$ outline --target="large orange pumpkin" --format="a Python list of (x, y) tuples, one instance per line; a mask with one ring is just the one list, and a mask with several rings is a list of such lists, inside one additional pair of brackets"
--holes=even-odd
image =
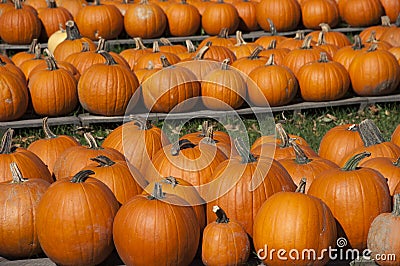
[(53, 261), (58, 264), (65, 265), (93, 265), (100, 264), (110, 255), (114, 248), (112, 231), (113, 229), (113, 221), (119, 207), (118, 202), (109, 188), (99, 180), (88, 177), (95, 172), (88, 170), (79, 172), (70, 179), (59, 180), (45, 192), (38, 206), (36, 219), (36, 223), (39, 241), (45, 254)]
[(94, 0), (93, 4), (82, 7), (76, 15), (75, 20), (79, 28), (82, 35), (92, 40), (98, 40), (100, 37), (106, 39), (113, 39), (117, 37), (122, 31), (124, 25), (123, 22), (123, 17), (121, 13), (117, 7), (113, 5), (102, 5), (99, 0)]
[(116, 249), (123, 262), (128, 265), (157, 265), (161, 264), (181, 266), (189, 265), (194, 258), (199, 244), (200, 234), (200, 228), (194, 211), (192, 207), (188, 206), (188, 202), (178, 196), (171, 194), (163, 193), (160, 182), (155, 184), (154, 190), (150, 196), (144, 195), (138, 195), (122, 206), (115, 217), (113, 225), (113, 236)]
[(200, 15), (198, 11), (194, 6), (190, 4), (185, 0), (181, 0), (181, 3), (172, 3), (165, 12), (167, 17), (169, 33), (173, 36), (188, 36), (195, 35), (199, 28), (201, 24), (201, 19)]
[(16, 258), (29, 258), (39, 254), (42, 252), (37, 235), (36, 219), (37, 207), (44, 193), (50, 185), (50, 183), (42, 179), (35, 178), (29, 179), (22, 175), (16, 163), (12, 162), (10, 165), (12, 174), (12, 181), (4, 182), (0, 183), (0, 188), (2, 192), (0, 196), (0, 255), (4, 257), (15, 259)]
[(239, 25), (239, 15), (236, 8), (231, 3), (226, 3), (222, 0), (218, 0), (217, 2), (211, 4), (206, 7), (202, 16), (202, 27), (207, 34), (212, 35), (217, 35), (223, 28), (227, 28), (229, 34), (234, 33), (237, 29)]
[(340, 10), (340, 14), (343, 20), (351, 26), (356, 27), (370, 26), (379, 23), (380, 18), (384, 12), (383, 8), (379, 0), (340, 0), (339, 5)]
[(335, 0), (307, 0), (301, 6), (302, 18), (303, 24), (306, 28), (315, 29), (319, 28), (320, 23), (325, 23), (332, 27), (336, 27), (339, 22), (339, 8)]
[(355, 35), (353, 38), (354, 40), (354, 44), (352, 45), (345, 46), (341, 48), (337, 51), (333, 57), (333, 61), (335, 61), (343, 65), (348, 72), (349, 68), (349, 67), (351, 63), (355, 57), (362, 53), (365, 53), (364, 46), (362, 43), (359, 35)]
[(46, 8), (42, 8), (38, 9), (38, 16), (42, 23), (43, 28), (42, 33), (42, 37), (46, 40), (54, 33), (59, 30), (59, 24), (65, 25), (66, 22), (73, 19), (72, 14), (68, 10), (63, 7), (58, 7), (55, 0), (49, 0)]
[(327, 204), (338, 222), (338, 235), (341, 237), (346, 237), (351, 247), (355, 249), (362, 250), (367, 247), (367, 240), (368, 230), (375, 217), (382, 213), (390, 211), (391, 207), (391, 201), (389, 189), (386, 180), (380, 173), (375, 170), (367, 168), (358, 168), (359, 162), (364, 158), (370, 156), (370, 152), (364, 152), (354, 156), (347, 162), (343, 168), (332, 169), (323, 172), (319, 178), (315, 179), (308, 190), (308, 194), (319, 198)]
[(294, 30), (298, 25), (300, 21), (301, 17), (301, 10), (300, 6), (296, 0), (262, 0), (257, 6), (256, 16), (259, 26), (266, 31), (270, 31), (270, 26), (266, 18), (273, 20), (275, 24), (277, 31), (287, 31)]
[[(334, 217), (327, 204), (315, 197), (304, 194), (305, 181), (299, 185), (298, 192), (278, 192), (267, 199), (261, 207), (255, 219), (253, 234), (253, 240), (256, 252), (259, 258), (263, 260), (266, 265), (296, 265), (300, 266), (311, 265), (325, 265), (329, 260), (329, 255), (325, 251), (335, 246), (337, 231)], [(314, 254), (305, 255), (305, 251), (313, 250)], [(279, 252), (274, 254), (273, 251), (282, 250), (286, 253)], [(292, 250), (298, 251), (297, 256)]]

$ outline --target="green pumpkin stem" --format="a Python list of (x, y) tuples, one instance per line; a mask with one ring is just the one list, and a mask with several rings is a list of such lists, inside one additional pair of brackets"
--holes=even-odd
[(116, 65), (118, 64), (115, 60), (111, 55), (111, 54), (104, 50), (99, 51), (97, 52), (104, 57), (106, 61), (105, 64), (110, 66), (111, 65)]
[(136, 37), (133, 39), (135, 43), (135, 50), (146, 50), (147, 48), (143, 43), (141, 38), (140, 37)]
[(359, 125), (359, 131), (360, 135), (365, 147), (369, 147), (378, 144), (385, 142), (385, 140), (382, 135), (381, 131), (379, 129), (373, 121), (369, 119), (364, 119)]
[(89, 145), (89, 149), (97, 149), (95, 150), (102, 149), (98, 146), (97, 142), (91, 133), (84, 133), (84, 137), (86, 141)]
[(42, 127), (45, 134), (45, 138), (48, 139), (52, 139), (57, 137), (51, 130), (49, 127), (48, 122), (48, 117), (44, 117), (42, 121)]
[(363, 46), (361, 39), (359, 35), (356, 35), (352, 38), (354, 39), (354, 43), (352, 47), (353, 50), (360, 50), (364, 48), (364, 44)]
[(147, 197), (150, 200), (156, 200), (154, 199), (160, 200), (164, 198), (165, 198), (165, 194), (162, 190), (162, 186), (161, 183), (157, 182), (154, 184), (154, 188), (152, 194)]
[(281, 123), (277, 123), (276, 126), (276, 131), (281, 141), (281, 144), (280, 142), (279, 147), (284, 148), (286, 148), (290, 146), (289, 139), (290, 139), (288, 135), (284, 129)]
[(218, 206), (216, 205), (214, 206), (213, 206), (212, 210), (216, 215), (217, 217), (216, 222), (219, 223), (229, 223), (229, 219), (226, 214), (224, 210)]
[(0, 154), (10, 154), (12, 151), (12, 141), (14, 130), (10, 128), (8, 129), (7, 129), (2, 138), (1, 144), (0, 147)]
[(231, 59), (227, 58), (223, 60), (221, 65), (221, 69), (224, 70), (229, 70), (229, 66), (230, 60)]
[(362, 160), (365, 158), (370, 156), (371, 154), (372, 153), (366, 151), (355, 155), (352, 157), (347, 161), (342, 169), (344, 171), (352, 171), (356, 170), (361, 160)]
[(81, 39), (82, 37), (77, 26), (74, 21), (70, 20), (66, 22), (66, 31), (67, 35), (66, 40), (72, 40)]
[(72, 183), (81, 183), (85, 182), (87, 178), (91, 175), (95, 174), (95, 172), (91, 170), (81, 170), (83, 171), (79, 171), (78, 173), (74, 175), (70, 181)]
[(297, 188), (295, 191), (296, 192), (300, 193), (305, 194), (306, 185), (307, 180), (304, 176), (303, 179), (302, 177)]
[(277, 35), (277, 31), (275, 26), (273, 22), (270, 18), (267, 18), (267, 21), (269, 25), (270, 29), (271, 36), (275, 36)]
[(115, 164), (115, 162), (108, 157), (103, 155), (99, 155), (99, 156), (89, 159), (91, 160), (98, 163), (99, 165), (99, 167), (106, 167), (111, 166)]
[(255, 162), (257, 161), (256, 157), (251, 153), (249, 148), (245, 146), (245, 145), (244, 141), (240, 138), (236, 138), (234, 141), (234, 144), (237, 151), (241, 157), (242, 161), (240, 161), (244, 164)]
[(179, 183), (177, 179), (176, 181), (176, 178), (172, 176), (169, 176), (167, 177), (160, 182), (167, 184), (168, 184), (172, 186), (174, 189)]
[(393, 197), (393, 210), (392, 212), (393, 216), (400, 216), (400, 194), (395, 194)]
[(312, 160), (308, 158), (304, 151), (301, 148), (295, 141), (297, 139), (291, 138), (289, 139), (289, 143), (293, 148), (295, 152), (295, 156), (296, 156), (295, 160), (297, 164), (307, 164), (311, 162)]
[(23, 177), (21, 172), (18, 166), (15, 162), (11, 162), (10, 164), (10, 168), (12, 175), (12, 182), (10, 183), (17, 184), (23, 183), (27, 181), (29, 180)]
[(181, 139), (173, 144), (171, 148), (171, 154), (172, 156), (176, 156), (179, 155), (179, 151), (183, 150), (184, 149), (190, 148), (194, 148), (196, 145), (189, 141), (190, 140), (185, 139)]

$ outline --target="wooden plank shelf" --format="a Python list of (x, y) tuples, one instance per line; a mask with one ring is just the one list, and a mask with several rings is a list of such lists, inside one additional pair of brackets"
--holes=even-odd
[[(209, 35), (197, 35), (199, 36), (175, 37), (168, 37), (167, 39), (172, 43), (183, 43), (187, 40), (196, 41), (201, 41), (211, 36)], [(262, 36), (270, 36), (271, 33), (263, 31), (256, 31), (252, 32), (243, 34), (243, 39), (253, 41), (258, 38)], [(5, 43), (0, 43), (0, 51), (6, 52), (8, 50), (27, 50), (29, 47), (29, 45), (13, 45)], [(131, 39), (121, 39), (107, 40), (107, 44), (111, 47), (118, 45), (133, 45), (135, 40)], [(343, 27), (341, 28), (332, 29), (332, 31), (336, 31), (344, 33), (351, 33), (360, 32), (366, 28), (360, 27)], [(281, 32), (277, 35), (288, 36), (294, 36), (297, 31), (290, 31), (288, 32)], [(159, 39), (144, 39), (142, 40), (144, 44), (150, 44)], [(41, 43), (41, 47), (43, 48), (47, 47), (47, 43)], [(313, 30), (307, 29), (303, 29), (306, 34)], [(234, 35), (229, 37), (235, 37)]]
[[(135, 114), (135, 116), (144, 117), (153, 120), (163, 120), (168, 119), (172, 120), (200, 118), (221, 118), (236, 114), (241, 116), (248, 115), (275, 113), (286, 111), (293, 111), (298, 112), (302, 110), (309, 109), (323, 108), (339, 106), (360, 105), (361, 110), (362, 109), (369, 105), (377, 103), (400, 102), (400, 94), (396, 94), (395, 95), (368, 97), (353, 97), (334, 101), (316, 102), (302, 102), (276, 107), (252, 107), (244, 108), (232, 111), (224, 111), (202, 110), (193, 112), (179, 113), (146, 113), (146, 112)], [(128, 116), (115, 116), (111, 117), (95, 115), (86, 113), (75, 116), (70, 116), (53, 118), (49, 118), (48, 122), (50, 126), (61, 125), (68, 125), (87, 126), (92, 124), (121, 123), (132, 118)], [(36, 128), (42, 126), (42, 120), (39, 116), (32, 118), (26, 118), (18, 121), (0, 122), (0, 129), (15, 128)]]

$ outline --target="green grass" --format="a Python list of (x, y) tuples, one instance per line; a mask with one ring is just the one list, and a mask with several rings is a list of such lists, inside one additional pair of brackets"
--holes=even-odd
[[(288, 133), (299, 135), (307, 140), (313, 149), (317, 151), (321, 140), (324, 134), (333, 127), (340, 124), (351, 123), (358, 123), (367, 118), (371, 119), (377, 124), (386, 140), (390, 140), (390, 137), (395, 128), (400, 122), (400, 105), (393, 103), (387, 104), (378, 104), (370, 106), (361, 111), (358, 110), (360, 106), (335, 107), (305, 110), (298, 113), (289, 112), (279, 113), (275, 114), (275, 121), (283, 123)], [(91, 132), (100, 144), (109, 133), (122, 123), (110, 123), (108, 124), (96, 124), (85, 127), (79, 127), (71, 125), (67, 125), (52, 127), (52, 130), (57, 134), (64, 134), (74, 136), (84, 144), (83, 135), (86, 132)], [(32, 142), (44, 136), (42, 130), (37, 128), (29, 129), (15, 129), (15, 139), (14, 143), (25, 148)], [(245, 126), (251, 143), (260, 135), (258, 124), (254, 116), (244, 116), (243, 121)], [(180, 133), (181, 136), (190, 132), (198, 131), (203, 120), (202, 119), (191, 120), (185, 124)], [(225, 130), (222, 126), (215, 121), (212, 122), (218, 130)], [(163, 121), (152, 121), (156, 126), (163, 127)], [(234, 131), (237, 126), (227, 123), (228, 127)]]

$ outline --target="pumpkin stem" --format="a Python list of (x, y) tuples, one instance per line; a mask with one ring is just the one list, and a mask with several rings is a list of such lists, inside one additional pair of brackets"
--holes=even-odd
[(34, 59), (41, 59), (41, 46), (42, 45), (38, 44), (35, 46), (35, 50), (34, 51), (35, 55)]
[(230, 63), (230, 59), (228, 58), (224, 59), (222, 62), (221, 69), (223, 70), (227, 70), (229, 69), (229, 65), (228, 64)]
[(278, 40), (275, 39), (271, 40), (271, 41), (266, 48), (266, 50), (269, 50), (276, 49), (277, 41)]
[(106, 50), (105, 43), (106, 45), (106, 40), (103, 38), (99, 38), (98, 43), (96, 50), (96, 53), (98, 53), (103, 50)]
[(162, 186), (161, 183), (157, 182), (154, 184), (154, 188), (152, 194), (147, 197), (149, 200), (153, 200), (157, 199), (160, 200), (164, 198), (165, 198), (165, 194), (162, 190)]
[(301, 179), (297, 188), (295, 191), (296, 192), (300, 193), (305, 194), (306, 182), (308, 180), (304, 177), (302, 178)]
[(74, 175), (70, 181), (72, 183), (81, 183), (85, 182), (87, 178), (91, 175), (95, 174), (95, 172), (91, 170), (81, 170), (83, 171), (79, 171), (78, 173)]
[(265, 66), (269, 66), (276, 65), (274, 59), (275, 55), (273, 54), (271, 54), (268, 60), (265, 65)]
[(167, 46), (173, 46), (173, 44), (166, 38), (160, 38), (160, 41), (162, 45)]
[(360, 50), (365, 46), (362, 43), (361, 39), (359, 35), (356, 35), (352, 38), (354, 38), (354, 43), (352, 47), (353, 50)]
[(135, 50), (144, 50), (148, 48), (143, 44), (141, 37), (140, 39), (140, 37), (136, 37), (133, 39), (135, 43)]
[(38, 43), (38, 39), (33, 39), (30, 45), (29, 46), (27, 53), (30, 54), (34, 54), (35, 52), (35, 48)]
[(270, 18), (267, 18), (267, 22), (268, 22), (270, 28), (271, 36), (275, 36), (277, 35), (277, 31), (275, 26), (273, 22)]
[(148, 0), (141, 0), (140, 3), (141, 4), (148, 4)]
[(97, 142), (91, 133), (84, 133), (84, 137), (86, 141), (89, 145), (89, 149), (100, 149), (100, 148), (97, 143)]
[(177, 179), (176, 181), (176, 178), (172, 176), (169, 176), (165, 178), (160, 182), (171, 185), (174, 189), (179, 183)]
[(53, 71), (59, 69), (59, 67), (58, 67), (54, 57), (53, 57), (50, 56), (45, 59), (47, 65), (47, 69), (51, 71)]
[(12, 182), (10, 183), (17, 184), (22, 183), (27, 181), (29, 180), (23, 177), (21, 172), (18, 166), (15, 162), (11, 162), (10, 164), (10, 168), (12, 175)]
[(400, 167), (400, 156), (394, 163), (393, 161), (393, 165), (397, 167)]
[(58, 137), (50, 130), (48, 123), (48, 117), (44, 117), (42, 121), (42, 127), (45, 134), (46, 139), (50, 139)]
[(305, 38), (300, 49), (312, 49), (311, 46), (312, 36), (309, 36)]
[(201, 60), (203, 59), (205, 54), (208, 50), (210, 46), (208, 45), (204, 45), (206, 46), (201, 47), (199, 51), (197, 53), (193, 59), (194, 60)]
[(153, 53), (159, 53), (160, 51), (159, 45), (158, 41), (154, 41), (153, 44)]
[(326, 52), (320, 52), (320, 57), (318, 61), (320, 63), (328, 63), (329, 61), (328, 57)]
[(211, 126), (207, 128), (207, 132), (206, 133), (205, 138), (202, 139), (201, 142), (206, 142), (204, 143), (215, 145), (216, 143), (216, 142), (213, 138), (213, 127)]
[(366, 151), (355, 155), (352, 157), (347, 161), (342, 169), (344, 171), (352, 171), (356, 170), (360, 161), (367, 157), (368, 157), (372, 154), (371, 153)]
[(394, 23), (396, 27), (400, 27), (400, 12), (396, 19), (395, 23)]
[(192, 41), (190, 40), (186, 40), (185, 42), (187, 49), (188, 53), (193, 53), (197, 50), (196, 49)]
[(55, 0), (48, 0), (47, 6), (49, 7), (47, 8), (57, 8), (57, 6)]
[(299, 30), (297, 31), (296, 32), (295, 37), (292, 39), (299, 40), (304, 40), (305, 36), (305, 34), (304, 30)]
[(109, 157), (103, 155), (99, 155), (99, 156), (89, 159), (91, 160), (98, 163), (99, 165), (99, 167), (104, 167), (111, 166), (115, 164), (114, 160), (113, 162)]
[(365, 119), (358, 125), (360, 135), (365, 147), (369, 147), (373, 145), (379, 144), (385, 142), (385, 140), (382, 135), (381, 131), (379, 129), (373, 121), (369, 119)]
[[(229, 29), (227, 28), (222, 28), (217, 36), (219, 38), (228, 38)], [(219, 2), (222, 3), (224, 2)]]
[(14, 131), (13, 129), (9, 128), (4, 134), (2, 138), (1, 144), (0, 147), (0, 154), (9, 154), (11, 153), (12, 139)]
[(66, 22), (66, 31), (67, 35), (66, 40), (72, 40), (81, 39), (82, 37), (77, 26), (74, 21), (70, 20)]
[(43, 51), (43, 54), (47, 57), (53, 57), (51, 58), (55, 59), (53, 53), (47, 48), (46, 47)]
[(376, 31), (373, 30), (373, 32), (372, 30), (369, 37), (366, 41), (366, 43), (375, 43), (377, 42), (376, 35)]
[(212, 211), (216, 214), (217, 218), (216, 222), (219, 223), (229, 223), (229, 219), (226, 214), (224, 210), (223, 209), (216, 205), (214, 207), (213, 205)]
[(22, 9), (22, 4), (21, 0), (14, 0), (14, 3), (15, 9)]
[(276, 126), (276, 132), (277, 132), (279, 137), (281, 141), (279, 147), (284, 148), (286, 148), (290, 146), (289, 139), (290, 139), (288, 135), (284, 129), (281, 123), (277, 123)]
[(371, 52), (376, 51), (378, 47), (378, 43), (372, 43), (367, 51), (367, 52)]
[(323, 31), (321, 31), (318, 36), (317, 45), (318, 46), (326, 44), (325, 32)]
[(243, 39), (242, 32), (238, 30), (237, 32), (236, 30), (236, 38), (237, 44), (236, 42), (235, 46), (240, 46), (245, 45), (248, 43), (244, 41), (246, 40)]
[(102, 51), (98, 51), (99, 54), (103, 56), (106, 60), (105, 64), (108, 65), (116, 65), (118, 64), (115, 60), (111, 55), (111, 54), (104, 50), (100, 50)]
[(357, 124), (354, 124), (350, 125), (347, 129), (347, 130), (352, 131), (354, 132), (359, 130), (358, 125)]
[(393, 216), (400, 216), (400, 194), (395, 194), (393, 197), (393, 202), (394, 200), (393, 206), (393, 210), (392, 212)]
[(82, 47), (81, 53), (82, 52), (86, 52), (90, 51), (89, 43), (87, 42), (83, 42), (81, 43)]
[(0, 59), (0, 66), (4, 66), (8, 64), (1, 58)]
[(172, 156), (176, 156), (179, 155), (179, 151), (183, 150), (184, 149), (190, 148), (194, 148), (196, 145), (191, 142), (190, 141), (186, 139), (182, 139), (173, 144), (171, 148), (171, 154)]
[(134, 120), (134, 125), (138, 126), (140, 130), (147, 130), (152, 128), (152, 125), (151, 120), (147, 120), (143, 118), (139, 117), (132, 117), (132, 120)]
[(390, 19), (389, 17), (385, 15), (386, 16), (381, 16), (381, 26), (388, 27), (390, 27), (391, 26)]
[(251, 153), (249, 148), (247, 146), (246, 148), (244, 142), (241, 138), (237, 138), (234, 140), (234, 144), (236, 149), (241, 157), (242, 161), (243, 164), (251, 163), (257, 161), (257, 160), (252, 153)]
[(201, 137), (205, 137), (207, 133), (207, 130), (209, 126), (209, 122), (210, 121), (207, 120), (203, 121), (201, 129), (201, 133), (197, 136)]
[(289, 143), (293, 148), (295, 152), (296, 160), (295, 158), (296, 163), (301, 164), (307, 164), (311, 162), (312, 160), (308, 158), (308, 157), (298, 144), (294, 141), (297, 139), (291, 138), (289, 139)]
[(320, 23), (319, 26), (320, 26), (322, 31), (327, 32), (331, 31), (331, 29), (329, 25), (330, 24), (324, 23)]
[(263, 47), (261, 46), (257, 46), (252, 52), (248, 58), (248, 59), (253, 60), (255, 60), (259, 58), (259, 54), (263, 51)]
[(162, 67), (165, 68), (170, 67), (171, 65), (171, 64), (168, 60), (164, 55), (161, 55), (160, 60), (162, 64)]
[(99, 4), (100, 6), (100, 0), (94, 0), (94, 5), (98, 6)]

